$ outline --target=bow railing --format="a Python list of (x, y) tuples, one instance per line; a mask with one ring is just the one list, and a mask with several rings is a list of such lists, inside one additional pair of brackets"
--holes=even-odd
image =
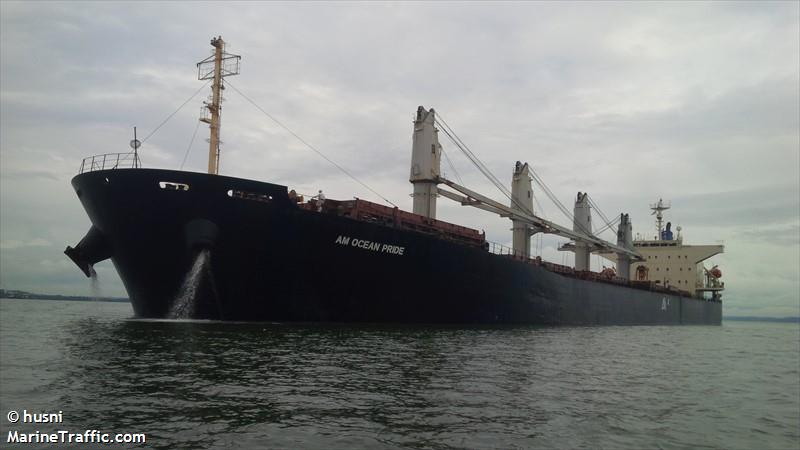
[(141, 167), (141, 161), (136, 152), (129, 152), (127, 153), (109, 153), (87, 157), (83, 159), (80, 168), (79, 173), (89, 172), (103, 170), (108, 170), (120, 168), (137, 168)]

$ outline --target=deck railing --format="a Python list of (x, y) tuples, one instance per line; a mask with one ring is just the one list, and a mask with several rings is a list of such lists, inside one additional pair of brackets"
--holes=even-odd
[(505, 256), (531, 264), (545, 267), (553, 271), (561, 273), (575, 273), (575, 270), (571, 267), (545, 261), (539, 256), (525, 255), (505, 245), (490, 241), (486, 241), (487, 249), (489, 252), (497, 255)]
[(510, 256), (516, 259), (525, 260), (530, 260), (530, 262), (541, 262), (541, 258), (532, 257), (531, 255), (526, 256), (521, 252), (516, 251), (512, 248), (498, 243), (486, 240), (487, 250), (491, 253), (498, 255), (503, 255)]
[(80, 168), (79, 173), (122, 168), (137, 168), (141, 167), (141, 161), (136, 152), (128, 152), (126, 153), (109, 153), (87, 157), (83, 159)]
[(501, 244), (489, 241), (485, 241), (489, 245), (488, 252), (499, 255), (514, 255), (514, 251), (513, 249)]

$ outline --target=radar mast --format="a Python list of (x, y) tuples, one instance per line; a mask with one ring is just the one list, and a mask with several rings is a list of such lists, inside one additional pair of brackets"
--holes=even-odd
[(220, 36), (212, 39), (210, 43), (214, 49), (213, 55), (198, 63), (198, 80), (212, 80), (212, 94), (208, 101), (204, 102), (204, 106), (200, 121), (209, 124), (210, 131), (208, 169), (208, 174), (218, 174), (219, 170), (220, 136), (220, 125), (221, 103), (223, 99), (221, 94), (224, 89), (223, 78), (232, 75), (238, 75), (241, 56), (225, 53), (225, 43)]
[(650, 205), (650, 209), (654, 211), (650, 215), (656, 215), (656, 223), (657, 229), (656, 240), (660, 240), (662, 235), (663, 229), (663, 212), (671, 207), (671, 202), (664, 202), (662, 198), (656, 203)]

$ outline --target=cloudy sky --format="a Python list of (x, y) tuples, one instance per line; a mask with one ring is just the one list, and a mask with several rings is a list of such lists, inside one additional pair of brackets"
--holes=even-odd
[[(231, 84), (324, 153), (403, 209), (412, 209), (408, 176), (413, 115), (418, 105), (433, 107), (501, 180), (509, 180), (516, 160), (528, 161), (569, 209), (576, 191), (587, 191), (609, 217), (629, 211), (636, 232), (652, 235), (654, 224), (647, 205), (661, 197), (673, 203), (667, 219), (682, 227), (686, 244), (725, 243), (725, 253), (709, 261), (720, 265), (726, 282), (725, 315), (800, 315), (800, 14), (798, 2), (470, 3), (238, 3), (5, 2), (0, 2), (0, 278), (2, 288), (66, 294), (90, 294), (89, 282), (61, 252), (82, 237), (91, 225), (69, 183), (86, 155), (127, 151), (134, 125), (144, 137), (202, 86), (194, 64), (210, 54), (209, 38), (222, 34), (230, 52), (242, 55), (241, 75), (230, 79)], [(231, 89), (226, 90), (223, 116), (221, 173), (283, 184), (305, 193), (323, 189), (329, 198), (382, 200), (321, 159)], [(207, 126), (203, 125), (190, 148), (205, 89), (144, 143), (141, 152), (145, 166), (177, 169), (189, 148), (185, 170), (205, 170)], [(486, 231), (490, 241), (510, 243), (509, 221), (440, 199), (439, 217)], [(465, 185), (500, 200), (503, 196), (444, 138), (443, 144)], [(104, 295), (126, 294), (110, 262), (98, 267)], [(535, 239), (537, 251), (554, 262), (572, 262), (568, 255), (555, 251), (558, 239)], [(563, 224), (568, 222), (542, 193), (542, 215)]]

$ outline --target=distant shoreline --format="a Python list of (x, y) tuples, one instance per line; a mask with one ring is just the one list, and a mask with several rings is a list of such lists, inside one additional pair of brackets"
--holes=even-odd
[(749, 316), (723, 316), (723, 321), (747, 321), (770, 322), (793, 323), (800, 323), (800, 317), (771, 317)]
[(71, 296), (48, 294), (42, 294), (13, 290), (6, 290), (0, 289), (0, 298), (7, 299), (43, 300), (77, 301), (92, 301), (115, 302), (129, 302), (129, 298), (115, 297), (96, 297), (98, 298), (83, 296)]

